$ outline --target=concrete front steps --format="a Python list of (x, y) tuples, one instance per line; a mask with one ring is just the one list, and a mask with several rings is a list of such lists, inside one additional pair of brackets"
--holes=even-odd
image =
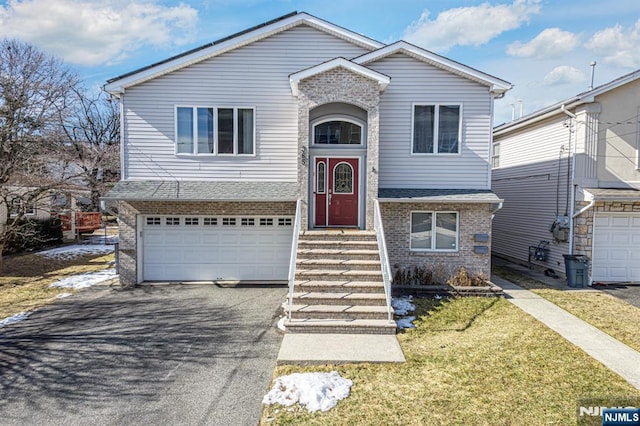
[(300, 234), (297, 254), (296, 271), (291, 320), (285, 320), (285, 327), (289, 333), (357, 334), (396, 334), (396, 321), (389, 322), (376, 237), (374, 232), (351, 230), (329, 230), (327, 231), (305, 231)]

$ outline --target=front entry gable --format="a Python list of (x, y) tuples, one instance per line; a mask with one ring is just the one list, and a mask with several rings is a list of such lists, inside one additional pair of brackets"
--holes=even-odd
[[(359, 159), (356, 171), (361, 170), (358, 174), (360, 192), (355, 199), (358, 211), (363, 212), (362, 219), (358, 221), (360, 229), (373, 229), (373, 200), (377, 197), (378, 179), (379, 103), (381, 90), (391, 80), (386, 76), (363, 67), (347, 65), (342, 57), (338, 60), (330, 61), (326, 65), (322, 65), (291, 75), (297, 84), (298, 122), (298, 150), (301, 154), (298, 163), (298, 181), (303, 202), (302, 221), (303, 228), (315, 226), (315, 208), (309, 210), (309, 206), (314, 206), (313, 191), (309, 191), (314, 177), (313, 169), (315, 165), (314, 159), (309, 157), (312, 146), (310, 111), (318, 107), (333, 104), (345, 104), (357, 106), (366, 113), (366, 129), (363, 133), (366, 137), (356, 155)], [(334, 152), (325, 151), (316, 155), (324, 157), (344, 157), (344, 150)]]
[(340, 67), (353, 73), (372, 80), (377, 83), (380, 91), (384, 91), (391, 81), (391, 77), (353, 62), (341, 57), (338, 57), (320, 64), (294, 73), (289, 76), (290, 83), (292, 94), (297, 97), (299, 94), (299, 85), (302, 80), (307, 79), (322, 74)]

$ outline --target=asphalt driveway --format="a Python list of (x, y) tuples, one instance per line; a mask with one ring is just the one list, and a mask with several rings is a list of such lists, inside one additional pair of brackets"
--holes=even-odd
[(607, 285), (603, 285), (593, 286), (593, 287), (612, 295), (629, 303), (639, 308), (640, 308), (640, 284), (609, 284)]
[(27, 320), (0, 329), (0, 424), (126, 425), (167, 425), (171, 424), (202, 425), (252, 425), (258, 422), (261, 412), (261, 399), (268, 389), (282, 337), (275, 328), (277, 310), (287, 294), (284, 287), (251, 287), (223, 288), (210, 285), (157, 285), (128, 291), (92, 288), (35, 312)]

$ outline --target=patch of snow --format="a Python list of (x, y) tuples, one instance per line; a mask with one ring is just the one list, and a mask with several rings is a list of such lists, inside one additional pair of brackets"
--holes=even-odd
[(0, 327), (3, 327), (12, 324), (16, 323), (25, 319), (32, 313), (30, 312), (21, 312), (19, 313), (14, 315), (10, 317), (4, 319), (0, 321)]
[(337, 371), (333, 371), (329, 373), (296, 373), (289, 375), (278, 377), (269, 393), (263, 399), (263, 404), (272, 404), (277, 403), (286, 407), (292, 406), (293, 404), (298, 403), (310, 412), (323, 411), (327, 411), (334, 407), (338, 401), (345, 398), (349, 395), (352, 381), (341, 377)]
[(277, 328), (284, 332), (286, 332), (287, 331), (285, 326), (284, 323), (288, 317), (284, 316), (282, 317), (281, 317), (277, 323)]
[(408, 317), (404, 317), (397, 319), (396, 320), (397, 328), (403, 330), (401, 329), (410, 328), (415, 328), (415, 326), (413, 322), (416, 318), (413, 316), (406, 316)]
[(72, 296), (72, 293), (61, 293), (57, 295), (56, 298), (60, 299)]
[(85, 255), (90, 255), (107, 254), (114, 251), (114, 245), (91, 244), (85, 245), (76, 244), (67, 246), (59, 247), (39, 252), (34, 254), (48, 258), (67, 260), (73, 259)]
[(402, 297), (397, 297), (392, 298), (392, 306), (394, 310), (395, 314), (400, 316), (405, 315), (415, 310), (415, 306), (412, 302), (412, 296), (406, 296)]
[(82, 274), (73, 275), (63, 279), (61, 279), (51, 284), (50, 287), (61, 288), (68, 288), (79, 289), (89, 287), (111, 279), (116, 276), (116, 271), (113, 267), (112, 269), (107, 269), (100, 271)]

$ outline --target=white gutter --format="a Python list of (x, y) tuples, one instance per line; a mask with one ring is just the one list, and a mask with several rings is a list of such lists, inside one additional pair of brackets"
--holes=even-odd
[(570, 153), (572, 156), (571, 162), (570, 201), (569, 224), (569, 255), (573, 255), (574, 249), (574, 225), (575, 191), (575, 173), (576, 155), (577, 133), (577, 116), (566, 109), (565, 104), (562, 104), (560, 108), (561, 112), (573, 119), (576, 128), (573, 131), (573, 144), (571, 141), (572, 137), (571, 126), (569, 126), (570, 133), (570, 137), (569, 141), (571, 146), (570, 149)]

